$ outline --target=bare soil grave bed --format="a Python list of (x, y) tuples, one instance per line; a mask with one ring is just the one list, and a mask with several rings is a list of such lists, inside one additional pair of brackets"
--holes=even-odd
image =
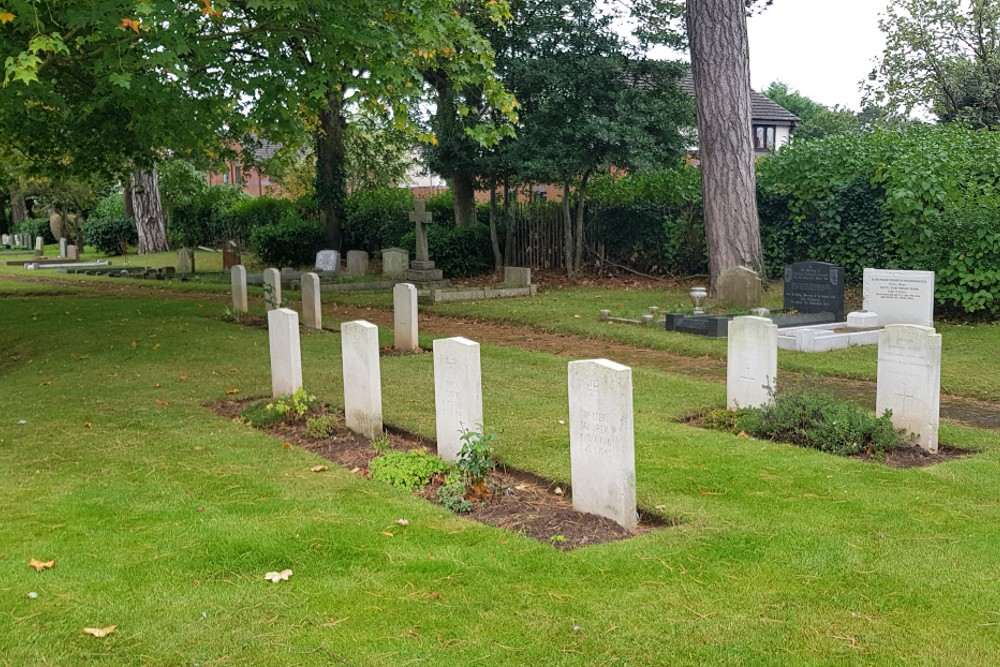
[[(564, 550), (608, 542), (624, 540), (656, 530), (678, 525), (680, 521), (639, 509), (639, 526), (629, 531), (607, 518), (576, 511), (572, 508), (571, 491), (568, 485), (547, 480), (537, 475), (501, 464), (490, 477), (489, 486), (492, 492), (488, 502), (474, 503), (472, 510), (459, 516), (517, 533)], [(377, 455), (369, 439), (346, 428), (342, 412), (333, 412), (323, 405), (323, 414), (335, 417), (336, 423), (333, 433), (323, 438), (314, 438), (307, 433), (305, 419), (259, 428), (290, 446), (297, 446), (310, 451), (360, 476), (370, 478), (369, 465)], [(436, 443), (400, 429), (386, 427), (392, 449), (403, 452), (423, 448), (429, 453), (436, 454)], [(207, 408), (228, 419), (238, 421), (241, 411), (256, 399), (218, 401), (206, 404)], [(443, 475), (438, 475), (425, 487), (413, 493), (438, 505), (437, 492), (444, 482)]]

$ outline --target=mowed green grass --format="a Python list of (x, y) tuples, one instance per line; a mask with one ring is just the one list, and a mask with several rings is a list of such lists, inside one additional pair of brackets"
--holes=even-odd
[[(76, 298), (17, 298), (0, 301), (0, 376), (6, 401), (0, 422), (0, 664), (313, 665), (529, 665), (994, 664), (1000, 660), (999, 625), (1000, 439), (996, 433), (944, 425), (942, 440), (983, 450), (976, 456), (931, 468), (898, 470), (786, 446), (705, 432), (675, 422), (676, 417), (723, 402), (721, 386), (639, 368), (634, 371), (639, 504), (680, 520), (680, 525), (625, 542), (593, 546), (566, 553), (507, 532), (474, 524), (411, 496), (342, 471), (308, 472), (320, 459), (245, 427), (219, 418), (201, 405), (238, 389), (241, 397), (266, 394), (270, 386), (266, 332), (219, 321), (220, 306), (184, 301)], [(488, 346), (482, 349), (486, 424), (501, 435), (500, 456), (507, 462), (562, 481), (569, 477), (565, 358)], [(432, 357), (426, 354), (382, 359), (386, 421), (433, 436)], [(342, 403), (339, 336), (318, 331), (302, 337), (305, 384), (325, 401)], [(81, 634), (81, 628), (113, 625), (118, 631), (102, 640)], [(59, 561), (53, 570), (37, 573), (25, 564), (31, 558)], [(263, 574), (293, 568), (291, 580), (272, 585)]]

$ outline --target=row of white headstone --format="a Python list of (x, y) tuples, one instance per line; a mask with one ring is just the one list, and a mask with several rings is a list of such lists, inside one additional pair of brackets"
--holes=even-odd
[[(876, 401), (876, 411), (879, 415), (890, 409), (893, 425), (916, 436), (915, 444), (930, 453), (937, 453), (940, 406), (940, 382), (942, 339), (933, 327), (905, 324), (890, 324), (879, 332)], [(727, 370), (727, 407), (731, 409), (760, 407), (771, 403), (776, 389), (777, 367), (777, 326), (768, 318), (748, 316), (736, 318), (729, 324)]]
[[(569, 362), (569, 408), (572, 497), (574, 509), (607, 517), (630, 529), (637, 525), (631, 369), (606, 359)], [(462, 435), (483, 425), (482, 379), (479, 343), (460, 337), (433, 340), (435, 410), (438, 454), (444, 461), (457, 461), (463, 444)], [(383, 427), (378, 328), (365, 320), (342, 323), (341, 328), (345, 421), (348, 428), (372, 439), (381, 435)], [(302, 387), (302, 371), (297, 312), (278, 307), (268, 312), (269, 340), (273, 395), (292, 394)]]

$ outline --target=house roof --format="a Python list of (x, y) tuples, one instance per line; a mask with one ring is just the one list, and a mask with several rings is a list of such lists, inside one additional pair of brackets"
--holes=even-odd
[[(750, 92), (751, 104), (751, 114), (753, 122), (762, 121), (780, 122), (794, 124), (800, 120), (796, 115), (751, 88)], [(695, 96), (693, 77), (689, 70), (679, 81), (678, 85), (690, 95)]]

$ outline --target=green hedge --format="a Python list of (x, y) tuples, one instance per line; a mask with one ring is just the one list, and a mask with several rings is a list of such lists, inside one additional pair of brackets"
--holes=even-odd
[(239, 228), (232, 216), (232, 207), (249, 197), (233, 186), (217, 186), (209, 188), (191, 198), (189, 202), (177, 206), (172, 213), (169, 227), (167, 231), (170, 243), (177, 246), (194, 247), (199, 245), (212, 246), (220, 246), (229, 239), (236, 240), (245, 246), (249, 235)]
[(52, 244), (56, 243), (56, 239), (52, 236), (48, 218), (40, 218), (30, 218), (14, 226), (14, 233), (23, 234), (28, 234), (32, 241), (32, 247), (34, 247), (34, 239), (42, 235), (45, 244)]
[(273, 267), (289, 267), (311, 266), (315, 259), (315, 254), (326, 245), (326, 233), (324, 228), (318, 221), (297, 219), (286, 219), (278, 224), (257, 226), (250, 234), (250, 247), (262, 262)]
[(342, 226), (343, 238), (343, 249), (361, 249), (371, 252), (384, 248), (395, 247), (401, 245), (403, 237), (413, 229), (413, 223), (409, 223), (409, 211), (413, 210), (413, 196), (409, 190), (400, 188), (386, 189), (359, 189), (348, 196), (345, 205), (345, 219)]
[[(445, 276), (452, 278), (476, 276), (494, 270), (494, 264), (489, 227), (478, 223), (460, 227), (436, 225), (425, 226), (428, 242), (428, 251), (437, 268), (442, 270)], [(409, 249), (411, 254), (415, 254), (415, 231), (409, 231), (402, 240), (402, 247)]]
[(103, 219), (99, 218), (93, 218), (84, 222), (82, 230), (86, 243), (95, 248), (100, 252), (106, 255), (122, 255), (122, 244), (135, 246), (138, 242), (138, 236), (135, 219), (121, 217)]

